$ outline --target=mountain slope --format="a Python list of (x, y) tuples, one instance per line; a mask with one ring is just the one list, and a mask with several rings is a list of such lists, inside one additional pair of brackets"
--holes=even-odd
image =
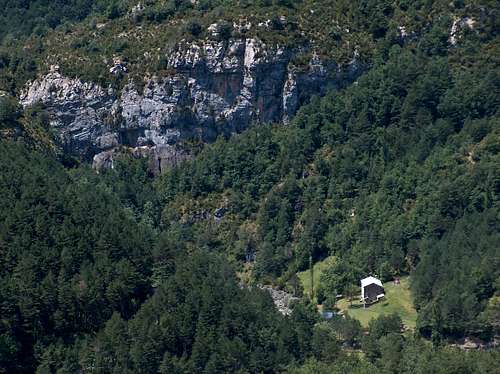
[(323, 95), (329, 89), (347, 86), (379, 58), (386, 58), (392, 45), (405, 45), (409, 48), (434, 49), (439, 53), (460, 42), (468, 32), (482, 40), (494, 34), (495, 6), (488, 6), (435, 3), (409, 5), (389, 2), (267, 1), (257, 4), (235, 1), (192, 2), (188, 1), (150, 1), (138, 4), (102, 1), (81, 14), (80, 22), (64, 24), (42, 35), (34, 35), (4, 44), (0, 66), (0, 88), (18, 96), (25, 108), (39, 103), (44, 106), (61, 147), (79, 157), (89, 160), (99, 153), (95, 160), (96, 168), (110, 165), (120, 147), (133, 148), (133, 154), (149, 155), (158, 173), (186, 158), (202, 142), (212, 142), (217, 136), (240, 132), (254, 122), (258, 123), (289, 121), (299, 107), (314, 94)]
[[(257, 127), (228, 141), (220, 141), (200, 154), (198, 158), (167, 174), (159, 183), (166, 205), (162, 217), (166, 224), (191, 223), (195, 237), (200, 232), (212, 238), (213, 248), (224, 251), (239, 262), (256, 254), (254, 276), (258, 279), (280, 279), (281, 284), (292, 280), (296, 271), (308, 268), (311, 255), (314, 261), (333, 254), (340, 259), (324, 276), (327, 295), (343, 289), (371, 271), (386, 279), (401, 273), (412, 273), (417, 307), (424, 310), (419, 325), (423, 332), (437, 331), (445, 335), (457, 335), (489, 328), (476, 318), (494, 292), (497, 277), (498, 205), (498, 68), (483, 61), (465, 67), (455, 62), (457, 50), (448, 55), (424, 54), (395, 46), (388, 59), (362, 77), (352, 87), (316, 100), (302, 108), (289, 126)], [(223, 220), (199, 220), (217, 208), (226, 210)], [(455, 307), (453, 321), (447, 320), (450, 312)]]
[[(0, 129), (0, 372), (205, 373), (236, 372), (359, 373), (496, 372), (499, 352), (493, 345), (499, 334), (500, 155), (498, 5), (494, 2), (278, 1), (146, 1), (143, 6), (126, 2), (104, 1), (73, 20), (80, 20), (40, 34), (9, 25), (15, 35), (27, 35), (15, 42), (4, 37), (0, 62)], [(315, 297), (326, 306), (371, 272), (384, 280), (407, 274), (418, 315), (414, 337), (402, 332), (402, 320), (396, 314), (375, 318), (365, 329), (352, 317), (323, 320), (301, 288), (297, 274), (329, 256), (336, 258), (324, 268)], [(238, 82), (250, 76), (262, 90), (254, 90), (250, 106), (266, 109), (265, 96), (280, 115), (233, 123), (217, 122), (215, 112), (205, 115), (215, 128), (186, 120), (201, 114), (168, 98), (194, 92), (188, 78), (211, 81), (205, 103), (243, 94)], [(294, 106), (294, 115), (281, 122), (286, 97), (282, 97), (289, 72), (308, 77), (320, 66), (331, 67)], [(280, 315), (262, 284), (279, 288), (297, 297), (291, 315)], [(181, 115), (178, 123), (158, 121), (158, 132), (143, 144), (150, 123), (161, 111), (150, 102), (161, 103)], [(221, 46), (221, 57), (190, 60), (190, 48), (196, 45)], [(271, 49), (261, 49), (252, 72), (244, 63), (249, 40), (260, 40)], [(348, 79), (333, 84), (331, 72), (349, 66), (356, 60), (364, 67)], [(102, 150), (111, 152), (105, 168), (96, 173), (85, 160)], [(163, 146), (181, 153), (173, 167), (156, 154)], [(464, 352), (449, 343), (479, 341), (487, 350)], [(47, 99), (21, 107), (14, 96), (26, 98), (29, 91)], [(174, 146), (162, 137), (177, 131), (189, 134)], [(238, 61), (234, 79), (224, 86), (232, 56)], [(112, 118), (124, 96), (129, 104), (117, 123)], [(254, 25), (242, 36), (237, 28), (241, 17)], [(245, 49), (231, 56), (229, 48), (240, 40)], [(184, 62), (170, 72), (168, 60)], [(281, 64), (279, 50), (292, 51)], [(169, 93), (169, 79), (181, 81)], [(33, 0), (27, 10), (46, 3)]]

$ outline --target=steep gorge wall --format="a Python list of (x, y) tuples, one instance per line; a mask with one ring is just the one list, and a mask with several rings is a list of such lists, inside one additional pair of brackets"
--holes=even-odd
[(168, 75), (161, 77), (146, 77), (140, 87), (131, 82), (119, 91), (76, 79), (64, 77), (55, 66), (48, 74), (28, 83), (20, 98), (22, 105), (27, 107), (41, 102), (51, 116), (51, 124), (67, 151), (87, 159), (93, 159), (96, 166), (110, 166), (117, 146), (125, 146), (135, 149), (136, 154), (152, 156), (154, 168), (157, 172), (187, 157), (177, 145), (183, 139), (196, 138), (206, 142), (213, 141), (220, 132), (240, 132), (253, 122), (271, 122), (286, 121), (294, 115), (302, 101), (312, 95), (324, 93), (328, 87), (342, 85), (353, 80), (359, 75), (361, 68), (355, 60), (342, 67), (333, 62), (323, 62), (313, 54), (307, 66), (296, 68), (291, 61), (294, 56), (302, 51), (267, 46), (258, 40), (249, 38), (224, 41), (204, 41), (196, 43), (179, 42), (167, 58)]

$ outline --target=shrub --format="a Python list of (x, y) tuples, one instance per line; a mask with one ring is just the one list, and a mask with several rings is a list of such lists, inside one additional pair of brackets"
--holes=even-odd
[(11, 124), (19, 118), (20, 114), (20, 107), (17, 100), (10, 96), (4, 95), (0, 97), (0, 127), (7, 124)]
[(197, 37), (198, 36), (200, 35), (202, 31), (202, 27), (201, 26), (198, 22), (194, 21), (190, 21), (186, 26), (186, 31), (193, 36)]
[(230, 23), (226, 22), (221, 22), (218, 26), (218, 34), (219, 40), (227, 40), (231, 37), (233, 29), (232, 25)]

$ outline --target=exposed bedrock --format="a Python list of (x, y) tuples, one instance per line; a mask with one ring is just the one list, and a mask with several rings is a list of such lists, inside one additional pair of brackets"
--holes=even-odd
[[(291, 61), (295, 55), (304, 51), (268, 46), (256, 39), (237, 39), (228, 41), (204, 41), (195, 43), (181, 42), (169, 53), (167, 65), (171, 75), (160, 77), (145, 77), (140, 86), (130, 82), (119, 91), (62, 75), (55, 66), (48, 74), (28, 83), (21, 94), (20, 100), (24, 107), (42, 103), (51, 116), (51, 125), (55, 130), (66, 150), (83, 158), (96, 160), (96, 166), (107, 167), (113, 163), (101, 161), (116, 152), (109, 152), (120, 147), (138, 148), (147, 147), (153, 149), (149, 153), (155, 157), (166, 158), (165, 167), (174, 165), (186, 155), (177, 158), (179, 141), (193, 138), (208, 142), (212, 141), (222, 132), (232, 133), (242, 131), (252, 122), (269, 122), (288, 121), (295, 113), (302, 102), (313, 95), (322, 94), (330, 87), (338, 87), (354, 80), (362, 69), (354, 59), (350, 64), (340, 66), (331, 61), (325, 63), (312, 53), (308, 65), (297, 68)], [(108, 152), (100, 156), (95, 156), (103, 152)]]

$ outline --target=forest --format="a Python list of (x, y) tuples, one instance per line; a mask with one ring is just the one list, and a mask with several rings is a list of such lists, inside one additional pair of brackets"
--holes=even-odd
[[(352, 84), (305, 102), (290, 123), (256, 124), (239, 134), (221, 134), (215, 142), (198, 148), (195, 157), (159, 176), (153, 175), (146, 160), (122, 157), (113, 169), (97, 172), (87, 163), (59, 148), (43, 107), (22, 108), (15, 98), (19, 83), (36, 71), (38, 62), (22, 55), (19, 43), (59, 33), (62, 24), (85, 22), (89, 17), (124, 18), (131, 3), (118, 1), (22, 2), (0, 1), (5, 11), (0, 17), (0, 93), (0, 373), (337, 373), (497, 373), (500, 351), (496, 348), (465, 351), (452, 344), (462, 338), (475, 338), (493, 346), (500, 333), (500, 90), (498, 5), (487, 2), (483, 28), (465, 33), (452, 49), (449, 40), (450, 17), (437, 17), (417, 39), (407, 43), (390, 31), (396, 26), (388, 21), (395, 10), (384, 2), (362, 1), (360, 27), (373, 38), (368, 70)], [(366, 329), (350, 315), (323, 319), (315, 304), (332, 304), (331, 296), (350, 292), (366, 274), (376, 274), (384, 282), (400, 276), (409, 276), (413, 302), (418, 314), (415, 331), (407, 331), (397, 313), (372, 319)], [(143, 23), (159, 24), (173, 17), (195, 17), (200, 11), (222, 12), (232, 1), (201, 1), (195, 6), (182, 1), (154, 2)], [(296, 274), (333, 255), (335, 261), (324, 270), (315, 298), (304, 293)], [(290, 315), (280, 314), (262, 284), (289, 292), (298, 298)], [(442, 3), (398, 1), (399, 11), (417, 19), (440, 9)], [(260, 1), (243, 7), (302, 9), (306, 1)], [(463, 1), (455, 1), (457, 9), (467, 8)]]
[[(435, 339), (430, 343), (423, 334), (408, 335), (402, 331), (401, 318), (396, 315), (382, 316), (371, 322), (366, 336), (358, 321), (348, 317), (323, 321), (307, 299), (298, 303), (289, 317), (279, 314), (268, 294), (254, 287), (241, 287), (236, 276), (235, 262), (231, 262), (208, 230), (181, 223), (170, 223), (167, 229), (157, 222), (154, 182), (144, 163), (130, 162), (103, 176), (84, 166), (66, 168), (56, 159), (26, 145), (2, 141), (1, 243), (2, 247), (0, 365), (3, 372), (71, 373), (80, 371), (165, 373), (218, 372), (370, 373), (377, 372), (398, 373), (451, 372), (495, 373), (499, 357), (498, 351), (474, 351), (466, 354)], [(444, 318), (445, 326), (429, 326), (427, 321), (419, 328), (436, 328), (441, 333), (448, 333), (446, 327), (452, 323), (471, 323), (480, 320), (474, 315), (468, 315), (471, 320), (459, 321)], [(363, 351), (364, 358), (349, 354), (350, 350)], [(438, 296), (425, 302), (430, 304), (438, 302)]]

